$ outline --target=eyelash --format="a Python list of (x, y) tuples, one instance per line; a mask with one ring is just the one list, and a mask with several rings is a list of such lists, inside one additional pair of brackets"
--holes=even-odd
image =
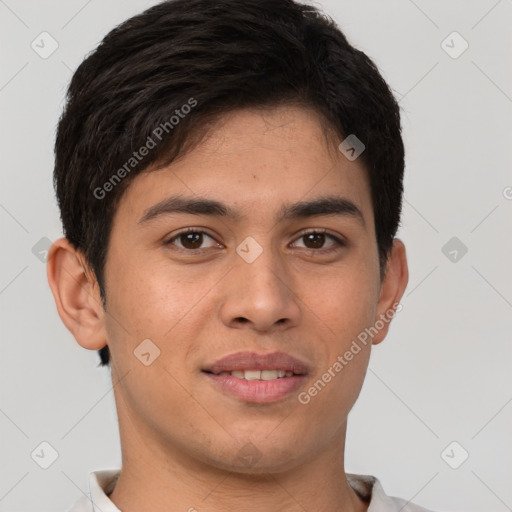
[[(335, 242), (335, 246), (328, 249), (324, 249), (302, 248), (310, 253), (318, 253), (329, 254), (332, 252), (339, 250), (347, 245), (341, 238), (330, 233), (328, 230), (322, 228), (320, 229), (313, 229), (302, 232), (294, 239), (297, 240), (311, 234), (324, 234)], [(163, 243), (166, 246), (173, 245), (173, 242), (181, 236), (189, 233), (204, 234), (215, 240), (215, 238), (203, 229), (199, 228), (190, 227), (181, 231)], [(200, 249), (186, 249), (178, 247), (174, 249), (182, 252), (199, 254), (206, 250), (210, 248)]]

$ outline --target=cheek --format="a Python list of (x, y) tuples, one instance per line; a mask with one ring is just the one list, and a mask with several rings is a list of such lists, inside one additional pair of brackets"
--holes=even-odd
[[(160, 364), (164, 362), (174, 371), (185, 372), (184, 364), (189, 360), (189, 353), (197, 348), (193, 341), (200, 338), (200, 332), (206, 319), (212, 318), (215, 313), (215, 305), (204, 294), (215, 285), (219, 277), (210, 272), (198, 278), (197, 269), (193, 277), (178, 268), (173, 269), (164, 261), (144, 265), (124, 264), (110, 269), (107, 305), (106, 327), (110, 350), (120, 369), (127, 369), (140, 363), (133, 357), (134, 351), (143, 340), (150, 339), (161, 352)], [(167, 347), (172, 347), (172, 357), (165, 352)]]
[(311, 305), (310, 309), (316, 313), (312, 317), (319, 329), (316, 334), (319, 334), (317, 355), (319, 364), (315, 370), (315, 376), (305, 390), (300, 402), (308, 413), (318, 419), (318, 424), (324, 425), (324, 436), (333, 435), (341, 427), (360, 393), (367, 370), (371, 349), (371, 340), (360, 337), (367, 327), (372, 325), (376, 311), (375, 286), (362, 280), (354, 280), (358, 285), (352, 287), (348, 285), (351, 281), (326, 283), (321, 297), (316, 297), (316, 304), (311, 296), (309, 300)]
[(193, 305), (198, 303), (205, 291), (196, 284), (188, 282), (178, 270), (170, 271), (168, 266), (161, 263), (120, 266), (110, 274), (111, 281), (109, 303), (114, 311), (131, 327), (130, 331), (142, 336), (151, 333), (155, 336), (161, 336), (174, 326)]
[(313, 318), (319, 318), (317, 325), (323, 328), (320, 338), (321, 350), (320, 363), (310, 387), (305, 390), (302, 403), (307, 411), (319, 419), (322, 424), (328, 426), (331, 434), (341, 427), (360, 392), (368, 366), (371, 348), (371, 341), (361, 341), (358, 337), (365, 329), (373, 324), (376, 315), (379, 289), (378, 267), (361, 257), (359, 261), (339, 267), (337, 272), (322, 280), (316, 281), (318, 285), (315, 293), (310, 293), (305, 301), (314, 313)]
[(376, 314), (379, 290), (378, 279), (375, 275), (371, 266), (350, 266), (346, 265), (331, 273), (322, 275), (318, 274), (308, 281), (316, 284), (307, 286), (303, 283), (303, 301), (311, 313), (317, 324), (329, 338), (336, 338), (335, 344), (338, 349), (342, 348), (373, 322)]

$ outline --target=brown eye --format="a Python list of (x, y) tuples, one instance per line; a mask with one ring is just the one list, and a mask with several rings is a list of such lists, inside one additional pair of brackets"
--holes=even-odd
[[(297, 238), (298, 241), (302, 240), (302, 245), (297, 245), (297, 241), (293, 245), (296, 247), (323, 253), (338, 250), (346, 245), (343, 240), (333, 235), (321, 230), (317, 230), (304, 233)], [(330, 239), (331, 243), (328, 243)]]
[(303, 238), (305, 242), (306, 247), (314, 249), (317, 249), (322, 248), (325, 242), (325, 238), (326, 238), (325, 234), (321, 233), (309, 233), (311, 234), (304, 235)]
[[(167, 246), (175, 246), (178, 250), (187, 251), (197, 251), (214, 247), (217, 242), (209, 235), (205, 232), (199, 229), (190, 228), (179, 233), (164, 243)], [(210, 240), (210, 244), (205, 247), (201, 247), (209, 242), (207, 241)]]
[(202, 233), (196, 232), (188, 233), (179, 235), (179, 239), (183, 247), (187, 249), (199, 249), (203, 242), (203, 237)]

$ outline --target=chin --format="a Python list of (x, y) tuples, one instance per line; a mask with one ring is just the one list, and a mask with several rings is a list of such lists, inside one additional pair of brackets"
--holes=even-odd
[[(282, 473), (302, 464), (307, 457), (303, 451), (297, 452), (297, 443), (290, 440), (290, 438), (282, 439), (282, 444), (279, 444), (279, 439), (274, 439), (272, 443), (268, 439), (260, 438), (254, 438), (247, 437), (245, 442), (241, 441), (232, 444), (217, 452), (216, 457), (210, 459), (210, 464), (214, 465), (221, 469), (241, 474), (256, 475), (260, 474), (263, 475), (270, 473)], [(300, 447), (304, 448), (304, 444)]]

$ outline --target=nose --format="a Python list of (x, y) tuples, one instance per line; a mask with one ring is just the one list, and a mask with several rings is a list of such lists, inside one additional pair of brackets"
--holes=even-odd
[(267, 248), (259, 255), (257, 259), (249, 263), (237, 255), (234, 268), (229, 272), (224, 281), (223, 299), (221, 303), (220, 314), (224, 324), (232, 328), (246, 328), (261, 332), (271, 333), (276, 330), (283, 330), (298, 325), (301, 313), (299, 297), (294, 289), (294, 283), (290, 272), (278, 254)]

